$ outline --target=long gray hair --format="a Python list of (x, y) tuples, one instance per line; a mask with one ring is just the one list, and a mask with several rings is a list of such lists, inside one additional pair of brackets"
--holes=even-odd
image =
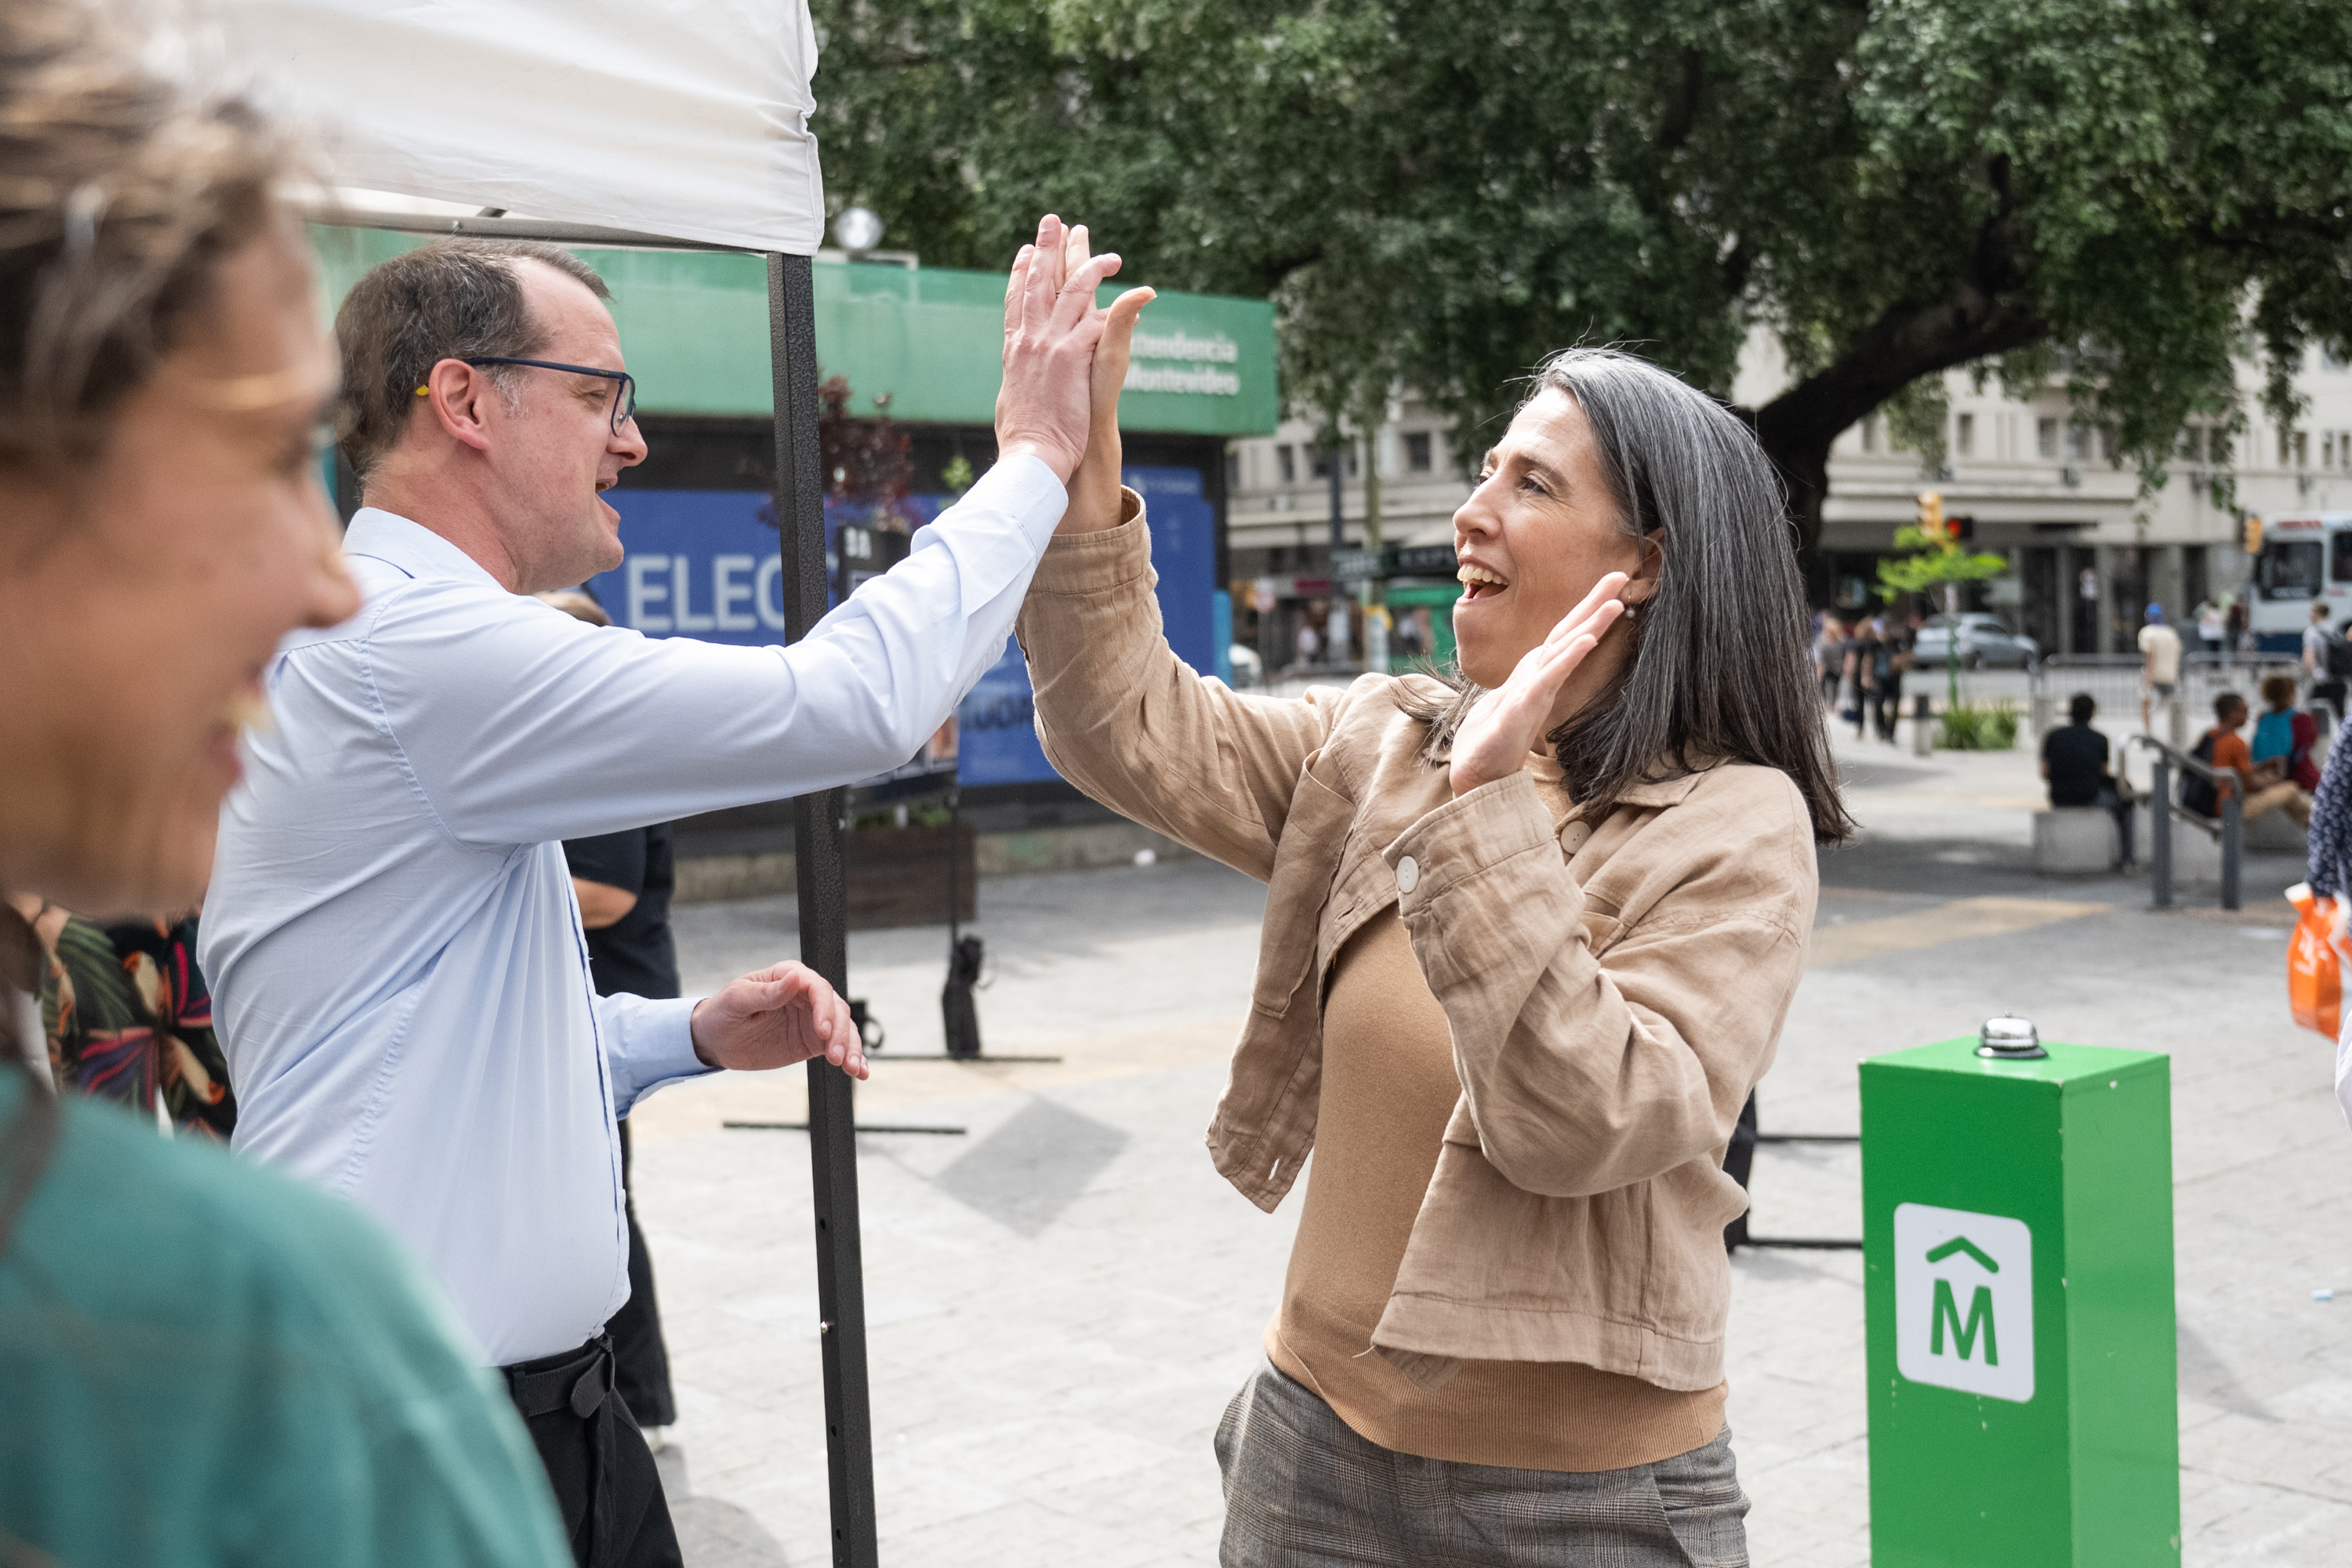
[[(1601, 477), (1627, 535), (1658, 540), (1663, 559), (1654, 595), (1614, 629), (1634, 647), (1612, 683), (1549, 736), (1571, 792), (1597, 823), (1634, 784), (1677, 777), (1726, 759), (1778, 768), (1790, 777), (1805, 798), (1818, 842), (1843, 842), (1855, 827), (1842, 804), (1811, 670), (1806, 610), (1782, 489), (1751, 432), (1718, 404), (1647, 362), (1617, 350), (1575, 347), (1548, 358), (1534, 379), (1528, 402), (1555, 390), (1576, 401), (1591, 427)], [(1418, 715), (1432, 722), (1431, 758), (1442, 760), (1461, 721), (1481, 692), (1455, 669), (1441, 673), (1456, 697)]]

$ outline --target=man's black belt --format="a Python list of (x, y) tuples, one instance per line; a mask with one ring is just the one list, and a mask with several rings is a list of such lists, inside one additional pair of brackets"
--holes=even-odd
[(525, 1418), (547, 1415), (569, 1405), (573, 1415), (584, 1420), (596, 1414), (613, 1387), (614, 1360), (609, 1337), (601, 1333), (579, 1350), (502, 1368), (513, 1401)]
[(587, 1568), (606, 1568), (616, 1561), (614, 1507), (620, 1401), (614, 1394), (615, 1363), (610, 1336), (601, 1331), (582, 1349), (502, 1368), (513, 1403), (527, 1420), (564, 1412), (582, 1421), (593, 1421), (593, 1467), (589, 1483)]

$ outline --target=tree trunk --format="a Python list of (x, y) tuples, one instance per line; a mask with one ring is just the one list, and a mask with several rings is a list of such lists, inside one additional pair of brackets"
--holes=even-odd
[(1837, 360), (1754, 411), (1754, 432), (1786, 488), (1800, 553), (1810, 558), (1818, 549), (1829, 485), (1827, 468), (1832, 447), (1841, 434), (1918, 378), (2037, 342), (2047, 335), (2046, 322), (2020, 299), (1995, 299), (1965, 283), (1948, 300), (1932, 306), (1891, 308)]

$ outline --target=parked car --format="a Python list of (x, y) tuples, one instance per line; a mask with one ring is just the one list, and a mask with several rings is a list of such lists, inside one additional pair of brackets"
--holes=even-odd
[(1262, 658), (1255, 649), (1241, 643), (1234, 643), (1230, 646), (1229, 654), (1231, 661), (1233, 689), (1238, 690), (1262, 689), (1265, 684)]
[[(1994, 614), (1969, 611), (1957, 616), (1958, 662), (1966, 668), (1996, 667), (2028, 668), (2039, 659), (2039, 646), (2031, 638), (2013, 632)], [(1914, 668), (1927, 670), (1948, 662), (1955, 616), (1940, 615), (1929, 618), (1919, 631), (1914, 649)]]

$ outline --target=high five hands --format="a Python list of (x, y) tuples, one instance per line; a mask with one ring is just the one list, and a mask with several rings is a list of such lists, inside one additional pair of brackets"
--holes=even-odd
[(1122, 264), (1117, 253), (1092, 256), (1087, 230), (1049, 215), (1041, 220), (1034, 243), (1022, 247), (1010, 273), (1005, 302), (1003, 378), (994, 416), (1000, 457), (1025, 451), (1044, 460), (1072, 490), (1068, 517), (1092, 516), (1078, 490), (1098, 506), (1107, 473), (1110, 517), (1091, 526), (1116, 523), (1119, 453), (1116, 425), (1118, 392), (1124, 381), (1136, 315), (1153, 296), (1149, 289), (1129, 290), (1106, 310), (1093, 305), (1096, 291)]
[(994, 415), (1000, 458), (1026, 452), (1044, 461), (1067, 485), (1087, 452), (1096, 352), (1111, 315), (1094, 304), (1096, 289), (1121, 266), (1115, 252), (1088, 258), (1081, 237), (1073, 258), (1072, 234), (1055, 215), (1041, 220), (1034, 243), (1022, 247), (1012, 268), (1005, 300), (1003, 380)]
[(1456, 733), (1452, 746), (1451, 787), (1456, 798), (1483, 784), (1521, 771), (1539, 739), (1560, 721), (1553, 714), (1564, 684), (1625, 609), (1621, 595), (1631, 578), (1623, 572), (1605, 574), (1574, 609), (1562, 618), (1544, 640), (1522, 657), (1503, 686), (1480, 698)]
[[(1068, 534), (1114, 527), (1121, 520), (1119, 500), (1122, 447), (1118, 423), (1118, 404), (1129, 364), (1133, 333), (1140, 310), (1157, 296), (1145, 286), (1123, 292), (1106, 309), (1103, 332), (1095, 351), (1091, 374), (1089, 434), (1084, 459), (1070, 483), (1069, 502), (1060, 531)], [(1065, 247), (1065, 268), (1074, 272), (1088, 265), (1090, 256), (1088, 229), (1080, 225), (1069, 227)]]

